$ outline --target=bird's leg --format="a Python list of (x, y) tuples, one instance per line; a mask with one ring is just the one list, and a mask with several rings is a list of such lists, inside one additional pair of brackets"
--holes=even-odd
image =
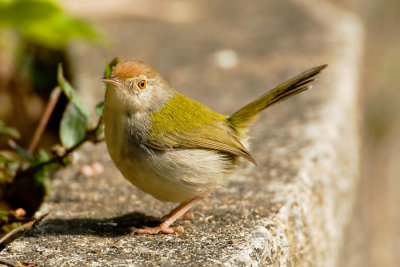
[(134, 233), (141, 234), (157, 234), (161, 233), (166, 234), (178, 233), (182, 233), (184, 229), (183, 228), (182, 226), (170, 227), (170, 225), (176, 221), (178, 219), (185, 215), (188, 210), (203, 198), (203, 196), (199, 197), (196, 197), (189, 201), (181, 204), (176, 208), (171, 211), (165, 218), (165, 219), (159, 226), (150, 228), (151, 227), (147, 227), (142, 229), (135, 229)]
[[(160, 220), (164, 221), (165, 220), (169, 218), (171, 216), (176, 212), (182, 208), (183, 206), (187, 204), (187, 202), (184, 202), (182, 203), (172, 210), (166, 215), (163, 216)], [(180, 217), (177, 219), (186, 220), (192, 220), (194, 216), (192, 212), (188, 211), (187, 211)]]

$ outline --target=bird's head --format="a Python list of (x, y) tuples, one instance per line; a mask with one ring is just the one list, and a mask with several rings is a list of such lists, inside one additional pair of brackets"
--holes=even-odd
[(110, 77), (105, 77), (99, 80), (108, 84), (109, 84), (107, 90), (110, 90), (113, 95), (122, 102), (120, 104), (130, 105), (130, 108), (139, 111), (152, 111), (161, 107), (168, 99), (172, 97), (173, 92), (159, 73), (147, 64), (139, 61), (127, 61), (117, 64), (114, 68)]

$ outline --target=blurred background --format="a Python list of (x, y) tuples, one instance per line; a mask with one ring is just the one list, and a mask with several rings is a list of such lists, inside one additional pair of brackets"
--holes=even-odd
[[(17, 138), (20, 147), (28, 147), (35, 129), (47, 104), (50, 93), (57, 84), (57, 64), (63, 62), (65, 77), (73, 81), (77, 78), (71, 70), (74, 66), (69, 55), (74, 46), (80, 46), (75, 40), (80, 40), (100, 49), (112, 49), (113, 45), (102, 28), (95, 23), (99, 17), (110, 16), (134, 16), (138, 18), (148, 18), (180, 24), (197, 19), (202, 10), (196, 9), (195, 1), (163, 1), (159, 0), (139, 1), (118, 0), (114, 1), (34, 1), (0, 0), (0, 150), (4, 151), (10, 148), (7, 142), (10, 136)], [(362, 144), (361, 181), (356, 209), (354, 211), (353, 224), (349, 227), (347, 244), (343, 253), (343, 266), (397, 266), (400, 261), (400, 195), (397, 191), (400, 187), (400, 115), (400, 74), (400, 36), (397, 32), (400, 21), (400, 0), (372, 0), (368, 1), (354, 0), (330, 0), (331, 4), (360, 17), (365, 33), (365, 43), (359, 90), (361, 109)], [(67, 98), (63, 97), (58, 102), (52, 117), (39, 146), (49, 150), (58, 140), (58, 126), (67, 102)], [(224, 57), (229, 59), (224, 64), (234, 64), (235, 56), (226, 51)], [(7, 209), (7, 203), (3, 201), (0, 208)], [(133, 5), (141, 8), (125, 8)]]
[[(399, 86), (400, 78), (400, 34), (396, 34), (396, 28), (400, 26), (400, 1), (392, 0), (344, 1), (331, 1), (360, 16), (364, 25), (365, 37), (365, 50), (364, 54), (359, 95), (362, 109), (362, 135), (363, 139), (361, 169), (361, 178), (359, 202), (354, 214), (354, 224), (350, 231), (348, 242), (353, 244), (353, 250), (349, 250), (357, 260), (349, 265), (358, 263), (357, 266), (398, 266), (400, 259), (400, 211), (400, 195), (398, 191), (400, 187), (400, 115), (400, 90)], [(363, 236), (361, 239), (356, 236)]]

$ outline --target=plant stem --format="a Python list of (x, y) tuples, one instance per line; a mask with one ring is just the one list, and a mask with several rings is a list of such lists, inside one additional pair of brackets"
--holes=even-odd
[(37, 219), (33, 220), (22, 225), (14, 229), (8, 233), (0, 239), (0, 251), (9, 243), (14, 239), (19, 232), (28, 230), (35, 226), (45, 218), (48, 214), (48, 212)]
[(45, 162), (40, 163), (32, 166), (28, 169), (33, 168), (40, 168), (44, 166), (49, 164), (56, 163), (63, 164), (63, 159), (73, 152), (78, 148), (84, 143), (88, 141), (89, 141), (95, 144), (102, 141), (102, 140), (98, 138), (98, 132), (100, 128), (102, 125), (102, 118), (100, 117), (98, 122), (95, 128), (90, 130), (87, 130), (85, 137), (83, 139), (73, 146), (65, 150), (65, 152), (61, 155), (54, 155), (52, 158)]
[(61, 93), (61, 88), (58, 86), (53, 89), (51, 93), (47, 104), (44, 112), (37, 128), (36, 129), (32, 139), (27, 150), (32, 155), (47, 125), (51, 115), (57, 103)]

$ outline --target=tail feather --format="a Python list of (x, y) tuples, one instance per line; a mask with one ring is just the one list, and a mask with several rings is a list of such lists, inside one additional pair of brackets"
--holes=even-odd
[(327, 67), (327, 64), (323, 64), (325, 65), (318, 66), (304, 72), (281, 84), (254, 101), (248, 104), (228, 117), (227, 122), (235, 129), (239, 132), (246, 132), (247, 130), (258, 116), (261, 111), (274, 104), (287, 99), (292, 96), (311, 88), (310, 83), (314, 81), (314, 77), (320, 73), (323, 69)]

